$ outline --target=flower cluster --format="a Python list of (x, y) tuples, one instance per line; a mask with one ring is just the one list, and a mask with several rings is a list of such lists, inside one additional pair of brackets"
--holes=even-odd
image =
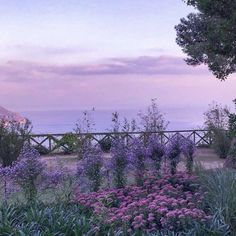
[(32, 147), (28, 144), (25, 144), (23, 148), (17, 161), (13, 164), (11, 172), (12, 177), (14, 181), (15, 182), (21, 187), (28, 201), (32, 201), (35, 197), (37, 193), (36, 180), (37, 182), (38, 177), (42, 174), (45, 169), (46, 165), (45, 163), (41, 161), (40, 156), (40, 155), (37, 150)]
[(145, 184), (140, 187), (134, 186), (130, 186), (120, 189), (112, 189), (86, 194), (78, 193), (76, 198), (79, 204), (85, 207), (85, 209), (92, 210), (94, 215), (98, 219), (100, 224), (107, 224), (122, 230), (126, 230), (128, 234), (132, 234), (135, 231), (140, 230), (148, 232), (153, 232), (164, 229), (170, 229), (174, 231), (180, 231), (190, 227), (193, 222), (204, 223), (209, 218), (202, 208), (202, 201), (204, 197), (204, 193), (197, 183), (195, 177), (182, 173), (174, 175), (165, 174), (162, 178), (158, 178), (155, 176), (150, 176), (145, 180)]
[(78, 162), (77, 173), (80, 176), (84, 176), (89, 180), (90, 190), (93, 191), (98, 191), (102, 181), (102, 173), (103, 161), (101, 148), (93, 147), (89, 149), (87, 153), (86, 151), (83, 156), (83, 160), (79, 163)]
[(184, 139), (182, 143), (181, 148), (182, 152), (186, 158), (186, 168), (189, 173), (192, 173), (193, 167), (193, 160), (194, 154), (196, 150), (196, 148), (194, 142), (189, 139)]
[(142, 140), (138, 138), (134, 138), (132, 144), (130, 148), (129, 157), (129, 161), (131, 166), (134, 171), (135, 181), (136, 179), (136, 184), (139, 186), (143, 185), (144, 178), (145, 176), (146, 168), (147, 154), (147, 150)]
[(155, 136), (157, 135), (151, 135), (149, 138), (147, 148), (147, 154), (149, 158), (153, 161), (155, 169), (155, 170), (159, 175), (160, 169), (161, 171), (161, 166), (163, 159), (163, 158), (165, 154), (165, 147), (160, 141), (158, 137)]
[(110, 165), (109, 166), (110, 172), (112, 173), (115, 186), (118, 188), (124, 187), (126, 183), (126, 171), (129, 163), (127, 155), (127, 147), (125, 144), (125, 140), (119, 137), (118, 137), (113, 140), (112, 144)]
[(170, 166), (170, 170), (172, 174), (175, 174), (177, 170), (177, 166), (180, 161), (180, 157), (182, 150), (182, 146), (183, 138), (181, 136), (177, 135), (174, 135), (169, 141), (169, 143), (166, 148), (166, 155), (169, 160)]
[(12, 169), (9, 165), (8, 167), (0, 167), (0, 178), (1, 188), (4, 199), (4, 201), (6, 201), (9, 195), (15, 190), (15, 186), (13, 186), (12, 179), (11, 180), (12, 173)]

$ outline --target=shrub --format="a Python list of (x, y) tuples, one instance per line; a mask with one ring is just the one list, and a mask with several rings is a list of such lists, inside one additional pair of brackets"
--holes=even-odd
[(26, 198), (28, 202), (30, 202), (34, 201), (37, 194), (37, 181), (40, 175), (41, 175), (45, 168), (45, 164), (40, 160), (40, 156), (38, 152), (33, 148), (29, 145), (24, 145), (19, 157), (19, 160), (15, 162), (12, 168), (12, 176), (15, 182), (21, 187)]
[(170, 166), (170, 168), (171, 174), (175, 174), (177, 170), (177, 166), (180, 160), (180, 155), (182, 150), (181, 150), (183, 138), (178, 135), (176, 135), (170, 139), (168, 145), (167, 144), (166, 155), (169, 160)]
[(59, 167), (58, 167), (54, 170), (45, 170), (42, 176), (41, 186), (42, 194), (46, 194), (48, 192), (52, 191), (54, 196), (53, 201), (57, 200), (55, 201), (58, 203), (67, 203), (71, 202), (73, 195), (75, 186), (77, 182), (77, 180), (76, 175), (69, 170), (70, 169)]
[(129, 163), (127, 153), (127, 147), (125, 144), (124, 139), (120, 138), (115, 138), (112, 143), (112, 149), (111, 151), (112, 155), (110, 163), (110, 172), (111, 172), (113, 176), (113, 180), (116, 187), (119, 188), (124, 187), (126, 183), (127, 179), (126, 171)]
[(35, 150), (36, 149), (39, 153), (41, 155), (45, 155), (49, 154), (50, 151), (45, 147), (41, 145), (35, 145), (33, 146)]
[(142, 186), (143, 184), (146, 171), (147, 152), (146, 147), (145, 147), (143, 142), (138, 138), (134, 138), (131, 145), (129, 155), (129, 161), (131, 166), (134, 171), (135, 181), (137, 185), (138, 186)]
[(146, 112), (139, 112), (138, 115), (140, 119), (140, 127), (142, 131), (149, 132), (156, 132), (165, 130), (168, 125), (168, 122), (165, 121), (164, 116), (160, 111), (156, 102), (156, 98), (151, 100), (151, 104), (148, 108)]
[(77, 139), (77, 135), (73, 133), (66, 133), (66, 135), (65, 133), (60, 141), (60, 145), (63, 145), (63, 149), (65, 154), (71, 154), (76, 152), (77, 148), (78, 141)]
[(236, 200), (235, 196), (236, 192), (236, 175), (235, 171), (228, 169), (217, 169), (215, 170), (207, 171), (203, 171), (199, 172), (200, 183), (207, 192), (207, 194), (204, 199), (204, 201), (207, 206), (212, 214), (216, 214), (221, 215), (225, 223), (229, 225), (232, 232), (233, 232), (232, 236), (236, 234)]
[(194, 153), (196, 149), (194, 142), (188, 139), (183, 139), (181, 149), (182, 152), (186, 158), (186, 168), (188, 172), (188, 173), (192, 173), (193, 169), (193, 161)]
[(0, 187), (1, 193), (3, 197), (4, 202), (7, 202), (8, 198), (10, 194), (13, 190), (11, 175), (12, 177), (12, 168), (8, 166), (6, 167), (0, 167), (0, 181), (1, 185)]
[(158, 137), (155, 136), (157, 135), (153, 135), (149, 138), (147, 146), (147, 154), (150, 158), (153, 161), (155, 170), (157, 174), (160, 174), (161, 166), (163, 159), (163, 158), (165, 154), (165, 147), (160, 141)]
[(0, 235), (66, 235), (95, 235), (96, 232), (92, 229), (93, 225), (92, 221), (85, 215), (81, 211), (80, 207), (76, 204), (61, 204), (48, 206), (43, 204), (35, 204), (30, 206), (20, 205), (4, 205), (0, 206)]
[(215, 129), (213, 131), (213, 147), (216, 153), (217, 153), (220, 158), (225, 159), (227, 158), (228, 154), (229, 154), (231, 141), (226, 131), (225, 130)]
[(112, 146), (112, 142), (111, 138), (107, 137), (107, 138), (101, 140), (100, 142), (100, 146), (103, 152), (109, 152), (110, 151)]
[(102, 171), (103, 164), (102, 153), (100, 149), (96, 147), (92, 147), (94, 148), (91, 148), (84, 153), (83, 160), (79, 163), (78, 164), (77, 172), (79, 176), (85, 176), (89, 181), (89, 186), (91, 191), (98, 191), (101, 185), (103, 176)]
[[(231, 138), (235, 138), (236, 136), (236, 113), (230, 113), (229, 116), (229, 122), (228, 126), (229, 134)], [(233, 101), (235, 105), (235, 109), (236, 107), (236, 99)]]
[(204, 114), (205, 121), (205, 125), (206, 129), (210, 130), (213, 136), (213, 145), (212, 145), (216, 152), (219, 156), (221, 158), (226, 158), (228, 154), (230, 146), (230, 142), (231, 142), (230, 138), (225, 130), (228, 128), (229, 121), (229, 117), (230, 113), (228, 108), (227, 107), (223, 107), (216, 103), (214, 103), (209, 106), (209, 108)]
[(29, 121), (28, 120), (25, 124), (21, 124), (17, 122), (13, 121), (8, 121), (0, 120), (0, 159), (3, 167), (10, 166), (11, 166), (14, 161), (16, 161), (25, 142), (31, 130), (31, 125)]

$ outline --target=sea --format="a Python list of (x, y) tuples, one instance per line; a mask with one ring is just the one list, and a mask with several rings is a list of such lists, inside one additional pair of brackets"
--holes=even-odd
[[(33, 126), (33, 134), (60, 134), (74, 131), (76, 127), (76, 123), (81, 120), (84, 110), (75, 110), (49, 110), (45, 111), (41, 110), (33, 111), (21, 111), (20, 113), (31, 121)], [(204, 108), (200, 107), (196, 108), (184, 107), (179, 108), (175, 107), (173, 108), (163, 108), (160, 112), (164, 115), (165, 119), (168, 123), (167, 130), (178, 130), (195, 129), (199, 129), (203, 127), (203, 118)], [(112, 128), (112, 113), (116, 111), (113, 110), (105, 109), (104, 110), (100, 109), (101, 110), (94, 110), (88, 111), (90, 115), (92, 123), (95, 124), (92, 130), (94, 132), (109, 132)], [(125, 118), (131, 120), (138, 117), (137, 114), (141, 110), (137, 109), (117, 109), (121, 121)]]

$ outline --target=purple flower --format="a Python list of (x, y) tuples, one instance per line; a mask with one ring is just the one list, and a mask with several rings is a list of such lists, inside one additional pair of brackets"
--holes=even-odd
[(183, 153), (186, 158), (186, 168), (189, 173), (191, 173), (193, 168), (193, 157), (196, 150), (196, 146), (195, 146), (194, 142), (189, 139), (184, 139), (182, 143), (181, 149)]
[(158, 137), (155, 136), (157, 135), (151, 135), (148, 141), (147, 150), (147, 154), (154, 163), (156, 171), (159, 172), (161, 168), (161, 165), (162, 159), (165, 153), (165, 147), (160, 141)]
[(95, 147), (91, 147), (88, 151), (83, 154), (83, 159), (79, 164), (78, 162), (77, 173), (80, 176), (86, 176), (89, 181), (91, 191), (98, 191), (101, 184), (102, 178), (102, 171), (103, 163), (102, 152), (100, 148)]
[(134, 168), (135, 174), (136, 183), (138, 186), (143, 185), (144, 177), (146, 170), (147, 153), (147, 150), (143, 142), (138, 138), (134, 138), (130, 149), (129, 156), (130, 165)]
[(27, 199), (27, 200), (32, 201), (35, 197), (37, 193), (36, 182), (36, 181), (40, 175), (41, 175), (44, 170), (46, 166), (46, 164), (40, 160), (40, 155), (37, 150), (36, 150), (28, 144), (25, 144), (23, 148), (17, 161), (13, 164), (12, 169), (12, 175), (13, 179), (23, 190)]
[(113, 140), (112, 145), (111, 154), (112, 154), (109, 167), (112, 173), (114, 182), (116, 187), (119, 188), (124, 187), (126, 183), (126, 175), (125, 173), (127, 169), (129, 163), (127, 150), (128, 152), (124, 139), (117, 137)]
[(183, 137), (177, 134), (171, 138), (170, 138), (169, 142), (167, 146), (166, 153), (166, 155), (170, 162), (171, 173), (174, 174), (176, 173), (177, 165), (179, 163), (180, 159), (180, 155), (182, 151), (181, 146), (182, 148)]

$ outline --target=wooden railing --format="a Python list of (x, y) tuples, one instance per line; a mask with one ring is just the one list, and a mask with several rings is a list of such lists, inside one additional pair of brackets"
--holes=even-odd
[[(180, 135), (184, 138), (192, 140), (197, 147), (204, 146), (210, 146), (212, 143), (212, 133), (208, 130), (179, 130), (175, 131), (170, 131), (148, 132), (114, 132), (116, 133), (110, 132), (88, 133), (72, 134), (76, 140), (82, 140), (88, 139), (96, 145), (101, 145), (102, 142), (108, 139), (114, 139), (116, 135), (118, 135), (123, 138), (124, 138), (127, 143), (135, 137), (144, 138), (151, 134), (156, 134), (159, 138), (163, 144), (167, 144), (170, 140), (170, 139), (176, 135)], [(48, 154), (56, 153), (71, 152), (70, 148), (63, 138), (67, 134), (31, 134), (28, 140), (32, 145), (43, 153)]]

